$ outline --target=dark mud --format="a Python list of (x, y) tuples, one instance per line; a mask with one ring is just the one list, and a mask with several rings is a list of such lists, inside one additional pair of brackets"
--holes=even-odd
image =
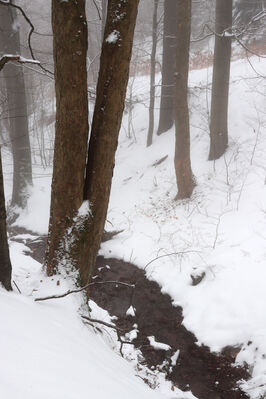
[[(98, 256), (94, 276), (95, 281), (113, 280), (135, 284), (135, 289), (119, 285), (102, 284), (91, 287), (90, 296), (98, 305), (105, 309), (112, 315), (117, 316), (116, 325), (126, 332), (132, 330), (135, 323), (138, 327), (138, 335), (134, 342), (135, 347), (141, 351), (144, 358), (143, 362), (151, 369), (157, 368), (164, 371), (167, 377), (174, 385), (183, 390), (189, 390), (200, 399), (230, 399), (249, 398), (238, 387), (238, 381), (242, 379), (246, 380), (250, 377), (246, 369), (232, 366), (235, 353), (230, 349), (226, 351), (224, 355), (218, 355), (211, 353), (207, 347), (197, 345), (195, 336), (182, 325), (183, 318), (182, 313), (182, 308), (172, 306), (171, 297), (162, 293), (158, 284), (147, 279), (144, 272), (132, 264), (116, 259), (106, 259)], [(40, 262), (43, 262), (46, 238), (42, 237), (35, 240), (26, 240), (25, 244), (32, 250), (28, 254)], [(155, 349), (149, 343), (148, 336), (154, 336), (156, 341), (170, 345), (171, 349), (167, 351)], [(175, 366), (171, 364), (171, 358), (178, 349), (180, 353)], [(135, 317), (125, 315), (131, 304), (135, 309)]]

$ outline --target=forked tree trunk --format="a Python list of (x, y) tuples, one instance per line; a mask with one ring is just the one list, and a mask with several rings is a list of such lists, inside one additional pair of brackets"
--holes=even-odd
[(55, 136), (54, 165), (51, 200), (50, 218), (48, 238), (48, 248), (46, 256), (47, 274), (53, 274), (56, 270), (61, 258), (65, 256), (64, 239), (67, 230), (72, 224), (72, 219), (81, 205), (83, 197), (84, 174), (86, 162), (88, 134), (88, 108), (87, 85), (86, 57), (87, 51), (87, 25), (85, 11), (85, 0), (72, 0), (66, 1), (52, 0), (52, 23), (54, 38), (55, 89), (56, 93), (56, 113)]
[[(24, 78), (23, 67), (16, 64), (8, 63), (3, 70), (7, 95), (7, 99), (9, 123), (9, 133), (13, 157), (13, 187), (11, 205), (23, 208), (26, 207), (28, 195), (28, 186), (32, 184), (32, 173), (31, 152), (29, 136), (27, 105)], [(1, 24), (0, 45), (0, 52), (15, 55), (20, 55), (20, 42), (19, 31), (15, 27), (16, 12), (14, 8), (4, 5), (0, 5), (0, 20)]]
[(152, 49), (150, 63), (151, 67), (150, 76), (150, 93), (149, 116), (149, 125), (147, 139), (147, 147), (149, 147), (152, 143), (153, 134), (154, 128), (154, 115), (155, 93), (155, 82), (156, 62), (156, 58), (157, 36), (157, 16), (158, 6), (159, 0), (154, 0), (153, 20), (152, 29)]
[(176, 26), (177, 0), (165, 0), (164, 5), (164, 22), (163, 45), (162, 74), (162, 82), (161, 93), (159, 122), (157, 134), (159, 135), (169, 130), (174, 125), (174, 102), (173, 98), (174, 84), (174, 71), (175, 59), (176, 37)]
[(190, 42), (191, 20), (191, 0), (176, 0), (177, 6), (176, 18), (177, 28), (176, 57), (175, 82), (175, 89), (174, 93), (175, 103), (175, 119), (176, 133), (175, 156), (175, 165), (176, 177), (178, 188), (178, 192), (177, 199), (181, 199), (190, 198), (191, 195), (195, 186), (195, 181), (191, 170), (190, 153), (190, 136), (189, 115), (187, 95), (188, 76), (189, 66), (189, 50)]
[(228, 103), (229, 87), (230, 73), (231, 51), (231, 37), (223, 34), (224, 30), (230, 33), (230, 29), (232, 25), (232, 0), (216, 0), (216, 13), (215, 30), (218, 35), (215, 36), (214, 61), (213, 68), (212, 91), (211, 107), (210, 130), (210, 145), (209, 160), (215, 160), (222, 156), (225, 152), (228, 145)]
[(9, 251), (7, 238), (6, 223), (6, 215), (5, 202), (4, 189), (3, 176), (2, 167), (1, 152), (0, 148), (0, 281), (7, 290), (12, 290), (11, 283), (11, 277), (12, 269), (9, 255)]
[(84, 190), (84, 200), (89, 200), (91, 213), (87, 217), (82, 226), (78, 231), (76, 244), (72, 248), (72, 257), (75, 261), (76, 267), (80, 268), (80, 276), (82, 285), (87, 282), (93, 269), (102, 237), (107, 212), (117, 145), (119, 132), (121, 124), (129, 72), (129, 65), (131, 56), (133, 37), (139, 0), (125, 0), (121, 1), (109, 0), (108, 3), (106, 25), (100, 63), (100, 69), (96, 95), (96, 101), (89, 144), (88, 157)]

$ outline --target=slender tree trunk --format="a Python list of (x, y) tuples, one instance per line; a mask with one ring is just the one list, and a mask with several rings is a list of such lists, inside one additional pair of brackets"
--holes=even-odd
[(177, 28), (176, 57), (175, 84), (175, 89), (174, 93), (175, 99), (175, 118), (176, 134), (175, 157), (175, 165), (176, 177), (178, 188), (178, 192), (177, 199), (181, 199), (190, 198), (191, 195), (195, 186), (195, 181), (191, 170), (190, 153), (190, 136), (189, 115), (187, 95), (188, 76), (189, 66), (189, 50), (190, 42), (191, 20), (191, 0), (176, 0), (177, 6), (176, 18)]
[(149, 126), (147, 138), (147, 147), (148, 147), (152, 144), (152, 140), (154, 128), (154, 115), (155, 93), (155, 82), (156, 62), (156, 58), (157, 36), (157, 16), (158, 6), (159, 0), (154, 0), (153, 20), (152, 29), (152, 48), (150, 64), (151, 64), (150, 81), (150, 94), (149, 117)]
[[(3, 70), (7, 94), (7, 98), (9, 122), (9, 130), (11, 145), (13, 156), (13, 188), (11, 206), (26, 207), (28, 195), (28, 186), (32, 184), (32, 174), (31, 151), (30, 145), (27, 108), (27, 104), (23, 70), (23, 66), (15, 65), (8, 63)], [(15, 28), (16, 11), (12, 7), (0, 5), (0, 21), (1, 25), (0, 44), (0, 52), (9, 54), (20, 55), (20, 43), (19, 30)]]
[(78, 231), (76, 243), (72, 248), (72, 257), (75, 261), (75, 265), (80, 269), (81, 284), (86, 283), (90, 277), (96, 258), (101, 241), (107, 212), (117, 145), (119, 132), (121, 124), (129, 72), (129, 65), (131, 56), (133, 37), (139, 0), (126, 0), (118, 2), (117, 0), (109, 0), (108, 4), (106, 26), (100, 62), (100, 69), (96, 95), (96, 101), (89, 144), (88, 157), (84, 190), (84, 200), (89, 200), (90, 208), (90, 213)]
[(102, 40), (104, 39), (104, 35), (106, 20), (107, 4), (107, 0), (102, 0), (102, 15), (101, 28), (101, 32)]
[(6, 223), (6, 215), (5, 202), (4, 189), (3, 176), (2, 167), (1, 152), (0, 148), (0, 281), (7, 290), (12, 290), (11, 283), (11, 277), (12, 269), (9, 255), (9, 251), (7, 238)]
[(48, 248), (46, 258), (47, 274), (53, 274), (56, 270), (61, 258), (65, 256), (64, 239), (67, 230), (72, 224), (72, 219), (81, 205), (83, 197), (84, 174), (86, 162), (88, 134), (88, 108), (87, 85), (86, 57), (87, 51), (87, 25), (85, 11), (85, 0), (72, 0), (66, 1), (52, 0), (52, 24), (54, 39), (55, 86), (56, 94), (56, 113), (55, 136), (54, 165), (51, 200), (50, 218), (48, 240)]
[(161, 102), (160, 103), (160, 114), (157, 134), (159, 135), (169, 130), (174, 125), (174, 106), (173, 101), (174, 79), (175, 50), (176, 46), (176, 26), (177, 0), (165, 0), (164, 5), (164, 22), (163, 45), (162, 74)]
[(218, 35), (215, 36), (214, 61), (213, 69), (212, 92), (211, 107), (210, 130), (210, 145), (209, 160), (215, 160), (222, 156), (225, 152), (228, 145), (228, 102), (229, 86), (230, 72), (231, 50), (231, 37), (226, 35), (218, 36), (223, 34), (224, 31), (230, 29), (232, 25), (232, 0), (216, 0), (216, 13), (215, 30)]

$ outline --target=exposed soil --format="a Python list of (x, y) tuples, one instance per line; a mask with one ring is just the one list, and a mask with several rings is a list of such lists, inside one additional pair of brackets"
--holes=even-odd
[[(101, 281), (112, 280), (135, 284), (135, 288), (125, 286), (109, 284), (91, 286), (90, 296), (99, 306), (105, 309), (112, 315), (117, 316), (116, 325), (127, 332), (132, 330), (135, 323), (139, 332), (134, 342), (135, 347), (141, 351), (146, 365), (150, 368), (157, 368), (164, 371), (167, 377), (176, 386), (183, 390), (189, 390), (200, 399), (228, 399), (249, 398), (238, 387), (238, 381), (242, 379), (246, 380), (250, 377), (246, 369), (232, 366), (236, 352), (231, 348), (227, 349), (222, 356), (211, 353), (207, 347), (197, 345), (195, 336), (182, 325), (183, 318), (181, 307), (173, 307), (170, 296), (161, 293), (161, 289), (157, 283), (147, 279), (144, 272), (132, 264), (116, 259), (106, 259), (98, 256), (94, 276), (95, 281)], [(28, 254), (40, 262), (43, 261), (46, 237), (42, 237), (34, 241), (26, 240), (25, 244), (33, 251)], [(167, 351), (155, 349), (149, 343), (148, 336), (154, 336), (156, 341), (170, 345), (171, 349)], [(177, 350), (181, 350), (175, 366), (171, 364), (171, 358)], [(135, 309), (135, 317), (125, 315), (131, 304)]]

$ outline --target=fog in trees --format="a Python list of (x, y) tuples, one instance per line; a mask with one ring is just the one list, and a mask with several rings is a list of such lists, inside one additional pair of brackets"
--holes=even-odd
[[(32, 174), (31, 151), (29, 132), (28, 116), (27, 101), (24, 78), (24, 71), (22, 66), (16, 65), (9, 63), (3, 70), (5, 92), (7, 100), (5, 112), (7, 116), (8, 120), (9, 143), (12, 150), (13, 158), (13, 190), (11, 204), (14, 207), (26, 208), (29, 186), (32, 186)], [(2, 54), (21, 54), (19, 26), (16, 25), (17, 13), (16, 9), (6, 5), (0, 4), (0, 21), (1, 25), (0, 46)]]

